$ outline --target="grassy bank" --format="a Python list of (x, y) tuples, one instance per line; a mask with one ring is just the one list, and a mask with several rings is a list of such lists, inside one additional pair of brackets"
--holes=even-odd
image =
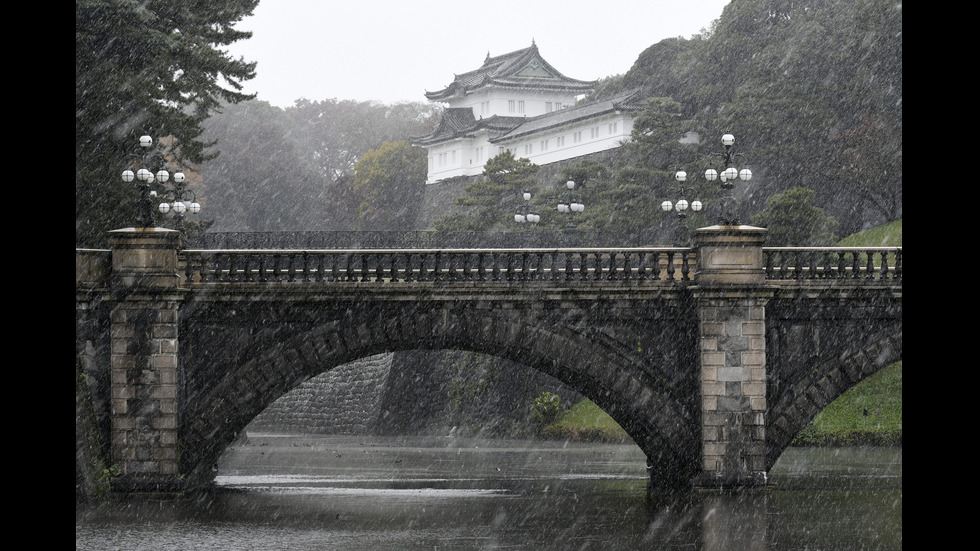
[(794, 439), (793, 446), (848, 446), (859, 445), (902, 446), (902, 362), (898, 362), (887, 367), (850, 389), (829, 405)]
[[(902, 361), (889, 366), (847, 391), (820, 413), (793, 441), (794, 446), (902, 446)], [(578, 441), (609, 442), (630, 442), (630, 437), (613, 419), (592, 402), (586, 399), (564, 412), (558, 419), (543, 430), (543, 437)]]
[(590, 400), (584, 399), (565, 412), (553, 423), (547, 426), (543, 431), (543, 436), (548, 438), (578, 441), (609, 442), (631, 442), (631, 439), (624, 429)]

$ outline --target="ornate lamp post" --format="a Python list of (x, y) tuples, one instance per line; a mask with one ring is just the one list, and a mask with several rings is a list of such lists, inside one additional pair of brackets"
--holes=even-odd
[(134, 154), (129, 157), (138, 157), (140, 161), (140, 167), (135, 173), (127, 168), (122, 174), (122, 180), (127, 183), (139, 180), (140, 199), (138, 205), (135, 227), (145, 228), (154, 226), (151, 197), (156, 194), (151, 190), (151, 186), (154, 181), (154, 174), (146, 168), (146, 160), (147, 152), (152, 145), (152, 137), (144, 135), (140, 139), (139, 145), (143, 150), (141, 154)]
[(734, 185), (736, 178), (746, 181), (750, 180), (752, 176), (751, 170), (747, 168), (739, 169), (735, 167), (736, 160), (741, 159), (744, 164), (745, 156), (734, 152), (733, 148), (736, 138), (730, 133), (725, 133), (722, 138), (722, 142), (725, 149), (724, 152), (712, 154), (712, 156), (720, 157), (724, 168), (720, 173), (713, 168), (707, 169), (704, 174), (707, 181), (713, 181), (720, 178), (723, 191), (721, 210), (719, 218), (719, 225), (740, 225), (737, 216), (736, 200), (733, 193)]
[(675, 175), (675, 179), (679, 182), (679, 198), (675, 204), (666, 199), (661, 206), (663, 211), (668, 213), (675, 210), (679, 222), (675, 228), (674, 237), (674, 246), (686, 246), (689, 241), (689, 230), (686, 222), (687, 210), (689, 208), (694, 212), (700, 211), (703, 206), (701, 201), (696, 199), (689, 203), (685, 198), (686, 192), (684, 184), (687, 176), (686, 172), (682, 171), (678, 171)]
[(524, 205), (518, 206), (514, 218), (516, 222), (524, 225), (523, 231), (527, 231), (530, 224), (536, 224), (540, 221), (540, 217), (536, 210), (531, 206), (530, 201), (531, 195), (529, 191), (525, 190), (522, 196), (525, 202)]
[(581, 202), (580, 195), (574, 191), (575, 185), (575, 181), (569, 180), (566, 183), (567, 190), (563, 195), (561, 200), (557, 206), (557, 210), (562, 213), (568, 213), (569, 221), (564, 231), (573, 232), (577, 230), (573, 220), (574, 213), (580, 213), (584, 211), (584, 204)]
[[(147, 153), (153, 144), (153, 139), (149, 135), (140, 136), (140, 146), (143, 150), (142, 154), (132, 156), (140, 158), (140, 167), (135, 173), (129, 169), (122, 172), (122, 180), (128, 184), (138, 179), (140, 190), (140, 198), (135, 226), (144, 228), (154, 226), (154, 218), (152, 200), (158, 194), (151, 187), (156, 183), (164, 184), (170, 180), (170, 173), (163, 168), (155, 174), (147, 167)], [(174, 174), (173, 189), (169, 189), (164, 192), (167, 202), (161, 203), (158, 208), (160, 212), (165, 214), (173, 210), (176, 217), (176, 230), (183, 232), (183, 212), (197, 213), (202, 209), (192, 191), (184, 189), (185, 175), (179, 171)]]
[[(176, 171), (173, 176), (174, 181), (173, 188), (165, 191), (165, 201), (161, 203), (158, 208), (161, 213), (166, 214), (172, 210), (175, 218), (175, 229), (183, 234), (184, 230), (184, 213), (197, 214), (201, 209), (201, 205), (196, 201), (196, 197), (194, 193), (184, 187), (186, 178), (182, 171)], [(168, 178), (168, 174), (166, 170), (162, 170), (157, 173), (158, 179), (162, 182), (166, 182)]]

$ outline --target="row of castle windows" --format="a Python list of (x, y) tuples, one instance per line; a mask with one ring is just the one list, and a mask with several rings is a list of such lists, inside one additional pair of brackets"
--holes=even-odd
[[(436, 161), (438, 167), (456, 166), (456, 150), (450, 150), (452, 151), (439, 153), (437, 156)], [(475, 163), (472, 159), (470, 164), (483, 164), (484, 147), (478, 147), (474, 149)], [(551, 139), (544, 139), (539, 142), (539, 146), (540, 152), (545, 152), (549, 150), (551, 143)], [(523, 146), (524, 156), (529, 157), (534, 153), (534, 143), (528, 143)], [(566, 135), (555, 137), (555, 146), (558, 148), (564, 147), (566, 143)], [(582, 132), (578, 131), (571, 134), (573, 144), (582, 143)], [(600, 127), (590, 127), (590, 139), (597, 139), (600, 135)], [(618, 132), (618, 122), (608, 124), (608, 134), (612, 135)], [(498, 153), (502, 152), (507, 148), (499, 147)]]
[[(525, 113), (525, 100), (508, 100), (508, 113), (515, 114), (521, 114)], [(545, 112), (550, 112), (564, 108), (563, 102), (557, 102), (545, 101)], [(480, 116), (486, 116), (490, 114), (490, 101), (480, 102)]]
[[(539, 151), (543, 153), (549, 150), (550, 146), (550, 139), (544, 139), (539, 142)], [(590, 128), (590, 139), (594, 140), (600, 138), (600, 126)], [(615, 135), (618, 131), (618, 122), (608, 123), (608, 135)], [(524, 145), (524, 156), (531, 156), (534, 152), (534, 143), (529, 143)], [(582, 142), (582, 132), (578, 131), (571, 134), (573, 144), (577, 144)], [(566, 136), (562, 135), (554, 139), (556, 147), (560, 148), (565, 146)]]

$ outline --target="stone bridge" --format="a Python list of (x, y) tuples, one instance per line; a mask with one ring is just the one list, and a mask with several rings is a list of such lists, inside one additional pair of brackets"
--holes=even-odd
[(119, 468), (112, 490), (180, 492), (211, 484), (217, 458), (254, 417), (275, 400), (313, 376), (353, 360), (384, 352), (421, 349), (460, 349), (496, 355), (544, 372), (575, 388), (613, 417), (647, 455), (652, 487), (729, 487), (766, 485), (769, 470), (793, 438), (824, 407), (861, 380), (902, 357), (902, 248), (766, 248), (764, 229), (742, 226), (717, 226), (694, 230), (692, 248), (427, 249), (398, 250), (184, 250), (180, 233), (158, 227), (111, 231), (110, 250), (76, 250), (76, 361), (91, 397), (91, 415), (105, 463)]

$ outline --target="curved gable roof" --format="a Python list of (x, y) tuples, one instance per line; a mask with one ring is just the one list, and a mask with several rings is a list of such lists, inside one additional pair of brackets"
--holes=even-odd
[(456, 75), (453, 82), (442, 90), (424, 93), (429, 101), (443, 101), (457, 95), (468, 94), (485, 87), (492, 86), (510, 88), (558, 90), (571, 92), (576, 94), (592, 92), (597, 81), (582, 81), (566, 77), (541, 57), (536, 44), (532, 43), (530, 47), (498, 56), (492, 57), (488, 54), (482, 66), (475, 70)]
[(487, 118), (475, 119), (470, 108), (450, 108), (445, 110), (439, 124), (435, 131), (428, 135), (410, 138), (410, 143), (421, 146), (431, 145), (451, 140), (456, 138), (472, 136), (478, 130), (485, 129), (494, 135), (507, 132), (525, 121), (526, 117), (515, 117), (493, 116)]

